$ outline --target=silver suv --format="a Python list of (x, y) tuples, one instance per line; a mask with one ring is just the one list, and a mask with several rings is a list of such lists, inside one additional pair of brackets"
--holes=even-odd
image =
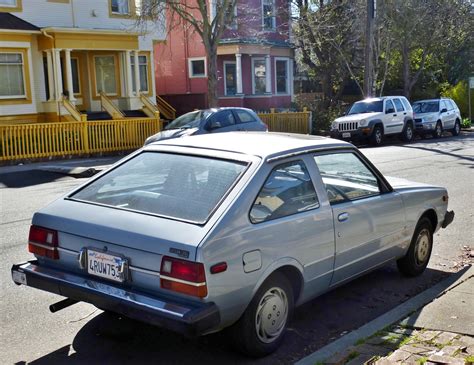
[(386, 97), (371, 98), (355, 102), (345, 116), (335, 119), (331, 126), (331, 137), (340, 139), (351, 140), (368, 140), (373, 145), (377, 146), (382, 144), (385, 135), (401, 135), (404, 141), (409, 142), (413, 141), (414, 135), (413, 110), (410, 104), (406, 98), (402, 96), (388, 96)]
[(446, 98), (434, 99), (416, 101), (413, 105), (416, 133), (423, 136), (430, 134), (435, 138), (439, 138), (445, 130), (450, 131), (454, 137), (455, 136), (459, 135), (461, 127), (461, 118), (460, 111), (455, 102), (451, 99)]

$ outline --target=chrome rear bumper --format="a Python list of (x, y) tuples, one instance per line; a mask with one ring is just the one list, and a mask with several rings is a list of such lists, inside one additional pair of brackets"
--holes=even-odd
[(198, 303), (182, 302), (165, 297), (153, 296), (133, 290), (121, 288), (105, 282), (50, 268), (38, 265), (37, 260), (11, 266), (13, 282), (19, 285), (25, 285), (61, 295), (74, 300), (88, 302), (102, 309), (112, 311), (122, 315), (190, 336), (200, 335), (218, 326), (220, 321), (219, 311), (215, 303)]

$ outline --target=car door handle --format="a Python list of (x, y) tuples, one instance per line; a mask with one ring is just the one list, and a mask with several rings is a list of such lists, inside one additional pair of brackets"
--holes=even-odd
[(402, 114), (407, 115), (407, 113), (405, 112)]
[(397, 116), (397, 114), (393, 114), (393, 116)]
[(341, 222), (343, 222), (347, 220), (348, 220), (349, 216), (350, 215), (346, 212), (342, 213), (341, 212), (338, 216), (338, 220)]

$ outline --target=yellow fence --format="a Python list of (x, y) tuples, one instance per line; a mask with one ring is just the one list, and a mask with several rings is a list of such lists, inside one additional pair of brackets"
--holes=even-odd
[(161, 130), (161, 122), (157, 119), (143, 118), (141, 119), (131, 119), (98, 121), (26, 124), (8, 125), (0, 125), (0, 160), (11, 160), (27, 158), (36, 158), (105, 152), (129, 150), (141, 147), (147, 137)]
[(269, 131), (276, 132), (286, 132), (290, 133), (311, 134), (311, 113), (305, 107), (302, 112), (286, 112), (276, 113), (273, 109), (268, 113), (258, 113), (258, 115), (264, 123), (268, 124)]

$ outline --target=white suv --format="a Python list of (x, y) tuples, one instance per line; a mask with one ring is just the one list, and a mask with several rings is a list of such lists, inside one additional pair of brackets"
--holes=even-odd
[(433, 99), (416, 101), (413, 105), (416, 132), (423, 137), (427, 134), (431, 134), (435, 138), (440, 138), (444, 130), (450, 131), (454, 137), (455, 136), (459, 135), (461, 128), (461, 119), (460, 110), (452, 99), (444, 98), (439, 99)]
[(383, 97), (367, 99), (354, 103), (345, 116), (335, 119), (331, 126), (331, 137), (340, 139), (355, 140), (368, 139), (371, 144), (377, 146), (382, 144), (385, 135), (401, 135), (404, 141), (411, 142), (414, 137), (414, 132), (413, 111), (411, 105), (405, 97), (401, 96), (392, 96), (388, 97)]

